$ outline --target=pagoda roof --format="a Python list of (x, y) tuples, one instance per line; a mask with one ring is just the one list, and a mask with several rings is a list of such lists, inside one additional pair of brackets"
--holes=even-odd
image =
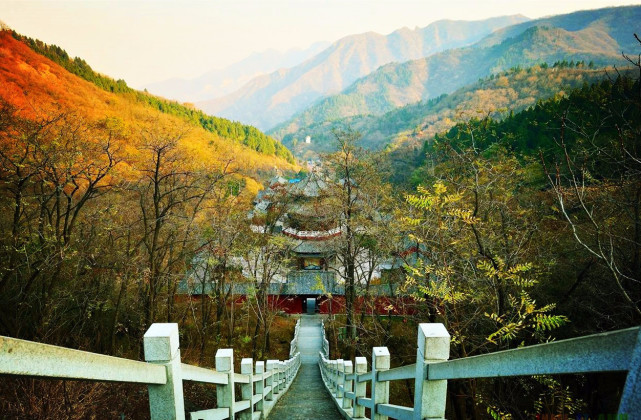
[(337, 244), (337, 242), (334, 238), (329, 240), (299, 240), (297, 244), (292, 248), (292, 252), (300, 254), (319, 255), (326, 255), (335, 252)]
[(297, 195), (308, 197), (319, 197), (323, 191), (327, 189), (327, 183), (323, 180), (318, 171), (312, 171), (307, 177), (303, 179), (299, 182), (291, 185), (291, 193)]
[(339, 227), (327, 230), (319, 230), (315, 231), (311, 230), (307, 231), (299, 230), (289, 227), (282, 229), (282, 233), (286, 235), (297, 239), (306, 240), (321, 241), (330, 239), (339, 235), (343, 232)]

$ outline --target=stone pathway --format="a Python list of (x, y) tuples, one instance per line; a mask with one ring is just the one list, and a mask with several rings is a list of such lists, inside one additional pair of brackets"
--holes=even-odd
[(298, 344), (302, 363), (297, 376), (287, 392), (277, 403), (267, 418), (275, 420), (307, 420), (311, 419), (326, 420), (343, 419), (334, 404), (323, 383), (318, 365), (319, 353), (322, 347), (321, 324), (321, 317), (317, 315), (302, 315), (299, 333)]

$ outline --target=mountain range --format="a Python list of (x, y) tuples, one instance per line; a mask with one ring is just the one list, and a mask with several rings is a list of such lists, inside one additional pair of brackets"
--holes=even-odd
[[(19, 48), (3, 33), (0, 68), (3, 99), (22, 107), (45, 104), (78, 109), (90, 116), (100, 112), (126, 121), (156, 114), (164, 121), (176, 118), (195, 127), (201, 142), (213, 135), (217, 142), (233, 144), (226, 151), (237, 150), (266, 171), (284, 165), (277, 159), (294, 160), (284, 144), (300, 157), (309, 158), (331, 149), (331, 128), (350, 126), (362, 132), (365, 146), (371, 148), (418, 148), (425, 139), (476, 113), (485, 113), (501, 119), (509, 110), (517, 111), (581, 85), (606, 77), (605, 68), (627, 64), (620, 52), (636, 55), (638, 47), (633, 35), (641, 21), (641, 5), (584, 11), (532, 20), (520, 15), (499, 17), (475, 22), (439, 21), (420, 29), (402, 28), (388, 35), (368, 33), (345, 37), (314, 55), (324, 44), (316, 44), (307, 49), (283, 54), (272, 51), (254, 55), (237, 64), (173, 88), (202, 98), (204, 79), (236, 77), (236, 82), (258, 68), (294, 63), (313, 55), (302, 63), (254, 78), (240, 89), (222, 98), (199, 104), (212, 106), (209, 112), (265, 127), (273, 126), (270, 132), (277, 141), (251, 126), (207, 115), (188, 104), (182, 104), (129, 88), (125, 82), (97, 74), (80, 58), (70, 59), (62, 49), (12, 34), (38, 54), (46, 56), (53, 64), (42, 64)], [(90, 82), (103, 93), (87, 91), (80, 82)], [(55, 76), (61, 71), (71, 72), (69, 76)], [(311, 136), (311, 145), (300, 141)], [(104, 94), (116, 95), (105, 99)]]
[(388, 35), (383, 35), (372, 32), (342, 38), (318, 54), (299, 65), (254, 78), (238, 90), (224, 97), (196, 103), (200, 108), (207, 112), (254, 125), (262, 129), (270, 128), (294, 115), (324, 96), (340, 92), (359, 78), (367, 75), (383, 65), (392, 62), (402, 62), (427, 56), (440, 51), (472, 44), (498, 29), (528, 20), (523, 15), (515, 15), (470, 22), (448, 20), (435, 22), (423, 28), (410, 29), (402, 28)]
[[(559, 62), (556, 66), (538, 65), (527, 68), (515, 68), (483, 79), (458, 89), (453, 93), (395, 108), (381, 115), (367, 114), (315, 122), (295, 130), (290, 126), (284, 126), (281, 131), (274, 132), (273, 136), (282, 138), (282, 143), (302, 159), (313, 158), (319, 154), (331, 152), (335, 146), (332, 131), (350, 128), (362, 134), (362, 146), (369, 149), (380, 149), (385, 147), (410, 149), (420, 149), (425, 141), (461, 122), (488, 115), (499, 120), (512, 113), (516, 113), (534, 105), (539, 101), (554, 97), (563, 97), (573, 89), (605, 79), (615, 77), (617, 72), (612, 68), (595, 68), (594, 64)], [(303, 142), (308, 135), (312, 143)], [(619, 71), (628, 72), (627, 68)]]
[(635, 6), (584, 11), (520, 23), (496, 31), (471, 46), (443, 51), (418, 60), (388, 64), (358, 80), (338, 94), (325, 97), (287, 121), (270, 131), (276, 137), (288, 141), (317, 133), (307, 127), (315, 127), (325, 122), (358, 115), (381, 115), (402, 106), (439, 97), (473, 83), (482, 78), (517, 67), (528, 67), (544, 63), (551, 65), (559, 61), (591, 63), (595, 66), (623, 65), (627, 63), (621, 55), (622, 51), (634, 54), (637, 48), (633, 33), (641, 20), (641, 7)]

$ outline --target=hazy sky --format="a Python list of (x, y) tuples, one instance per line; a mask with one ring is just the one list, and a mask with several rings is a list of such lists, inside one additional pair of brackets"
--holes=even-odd
[(495, 16), (520, 13), (532, 18), (584, 9), (640, 3), (640, 1), (610, 0), (320, 0), (162, 0), (96, 1), (90, 0), (58, 1), (0, 0), (0, 19), (20, 33), (63, 47), (70, 55), (82, 57), (95, 69), (112, 77), (125, 79), (132, 86), (139, 87), (147, 83), (174, 77), (190, 78), (240, 60), (252, 53), (272, 48), (283, 51), (296, 47), (306, 47), (317, 41), (334, 41), (346, 35), (370, 31), (386, 34), (401, 27), (423, 27), (436, 20), (443, 19), (475, 20)]

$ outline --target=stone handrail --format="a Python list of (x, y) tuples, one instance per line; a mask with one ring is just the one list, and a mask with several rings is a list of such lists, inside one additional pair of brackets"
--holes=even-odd
[(324, 320), (321, 320), (321, 325), (322, 345), (322, 351), (323, 355), (325, 358), (329, 358), (329, 343), (326, 337), (324, 322)]
[(299, 353), (298, 348), (298, 339), (300, 327), (300, 320), (299, 318), (296, 322), (294, 332), (294, 336), (290, 343), (290, 358), (294, 356), (295, 354)]
[[(272, 360), (254, 362), (251, 358), (242, 358), (240, 373), (234, 373), (233, 349), (219, 349), (215, 356), (215, 370), (190, 365), (181, 363), (178, 328), (178, 324), (153, 324), (144, 335), (144, 353), (146, 362), (137, 361), (0, 336), (0, 374), (61, 379), (84, 380), (107, 382), (144, 383), (148, 385), (151, 420), (170, 419), (185, 420), (183, 381), (192, 381), (216, 385), (217, 408), (189, 413), (191, 420), (257, 419), (266, 417), (280, 397), (285, 393), (296, 376), (301, 362), (300, 354), (297, 349), (299, 322), (297, 322), (289, 359), (284, 361)], [(235, 394), (235, 384), (240, 384), (241, 400), (237, 402)]]
[[(371, 417), (378, 420), (390, 418), (399, 419), (444, 419), (446, 403), (447, 383), (448, 379), (475, 378), (494, 378), (508, 376), (559, 374), (616, 371), (628, 371), (619, 407), (619, 414), (636, 419), (641, 411), (641, 336), (639, 327), (536, 345), (453, 360), (449, 360), (450, 336), (442, 323), (421, 323), (418, 327), (417, 363), (390, 369), (390, 354), (387, 347), (374, 347), (372, 353), (372, 369), (368, 371), (366, 357), (356, 357), (354, 361), (341, 359), (329, 361), (329, 345), (323, 331), (323, 346), (319, 362), (322, 378), (337, 407), (345, 418), (355, 419), (365, 418), (365, 408), (371, 409)], [(408, 379), (415, 380), (414, 407), (408, 407), (390, 404), (389, 397), (389, 381)]]

